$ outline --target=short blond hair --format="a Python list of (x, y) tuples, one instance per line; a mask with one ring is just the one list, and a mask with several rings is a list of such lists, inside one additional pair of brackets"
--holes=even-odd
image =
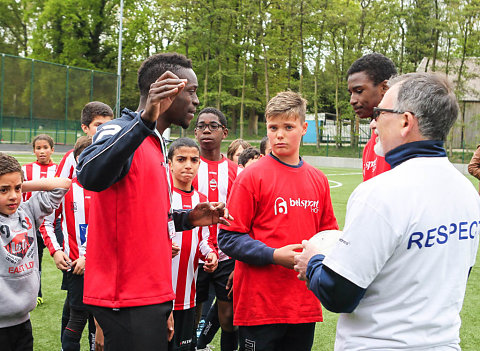
[(265, 117), (267, 120), (272, 117), (280, 115), (288, 116), (298, 116), (303, 123), (305, 119), (307, 100), (305, 99), (298, 93), (290, 91), (283, 91), (285, 92), (280, 92), (268, 102), (265, 112)]

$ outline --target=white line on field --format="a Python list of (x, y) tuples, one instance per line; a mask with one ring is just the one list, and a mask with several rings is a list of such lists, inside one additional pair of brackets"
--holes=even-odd
[[(333, 189), (331, 188), (335, 188), (343, 186), (343, 184), (339, 182), (330, 180), (328, 180), (330, 184), (330, 188)], [(333, 186), (332, 184), (333, 182)]]
[(353, 172), (355, 173), (351, 173), (335, 174), (326, 174), (327, 177), (332, 176), (341, 176), (356, 175), (360, 175), (364, 174), (361, 172)]

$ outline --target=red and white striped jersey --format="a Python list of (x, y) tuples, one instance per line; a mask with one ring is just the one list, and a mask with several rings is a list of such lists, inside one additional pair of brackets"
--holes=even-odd
[[(43, 178), (52, 178), (55, 176), (57, 169), (57, 165), (51, 161), (49, 164), (45, 165), (36, 162), (25, 164), (22, 168), (24, 176), (25, 181), (37, 180)], [(32, 192), (24, 192), (23, 195), (23, 200), (26, 201), (32, 196)]]
[[(173, 289), (176, 294), (174, 302), (174, 310), (185, 310), (196, 306), (196, 281), (198, 270), (199, 257), (205, 258), (210, 252), (215, 251), (213, 243), (208, 244), (208, 227), (196, 227), (194, 229), (176, 233), (172, 241), (181, 247), (178, 255), (172, 259), (172, 281)], [(193, 189), (191, 192), (186, 192), (173, 187), (172, 190), (172, 209), (193, 209), (198, 203), (207, 201), (206, 196)]]
[(73, 150), (74, 149), (72, 149), (65, 154), (60, 163), (58, 166), (55, 176), (65, 178), (73, 179), (76, 175), (76, 170), (75, 170), (77, 163), (74, 157)]
[(44, 234), (44, 240), (52, 256), (57, 250), (61, 249), (56, 239), (54, 229), (55, 221), (61, 214), (62, 218), (62, 230), (64, 237), (63, 251), (73, 261), (86, 254), (86, 249), (87, 232), (90, 202), (93, 192), (86, 190), (78, 183), (77, 178), (73, 178), (71, 187), (64, 197), (60, 206), (55, 212), (55, 219), (50, 216), (46, 218), (44, 223), (49, 240), (46, 240)]
[[(222, 155), (222, 159), (219, 161), (210, 161), (200, 156), (200, 164), (198, 172), (192, 184), (199, 192), (205, 194), (210, 202), (222, 202), (226, 204), (232, 186), (237, 176), (242, 170), (237, 164)], [(219, 229), (217, 225), (211, 225), (209, 228), (212, 239), (219, 254), (219, 261), (223, 261), (230, 258), (226, 255), (218, 248), (217, 239)]]

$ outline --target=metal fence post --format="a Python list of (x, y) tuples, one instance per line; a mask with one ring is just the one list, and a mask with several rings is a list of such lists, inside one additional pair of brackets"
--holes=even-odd
[(32, 139), (32, 135), (33, 115), (33, 110), (34, 84), (34, 64), (35, 60), (32, 59), (31, 71), (31, 75), (30, 90), (31, 88), (30, 95), (30, 124), (29, 137), (29, 141), (33, 140)]
[(90, 101), (93, 101), (93, 97), (94, 81), (94, 72), (95, 71), (91, 70), (91, 74), (90, 89)]
[(65, 102), (65, 114), (64, 133), (64, 144), (67, 144), (67, 129), (68, 109), (68, 101), (69, 81), (69, 67), (67, 64), (66, 71), (66, 83)]
[(327, 158), (328, 156), (329, 142), (329, 134), (327, 134), (327, 138), (326, 153)]
[(5, 62), (5, 54), (2, 53), (1, 67), (1, 71), (0, 76), (1, 74), (0, 83), (0, 142), (3, 141), (3, 108), (4, 88), (4, 74), (5, 68), (4, 70)]

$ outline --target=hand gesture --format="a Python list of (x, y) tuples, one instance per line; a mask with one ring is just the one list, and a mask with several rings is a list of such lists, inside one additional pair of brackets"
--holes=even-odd
[(71, 261), (69, 257), (61, 250), (58, 250), (54, 253), (53, 258), (56, 266), (59, 270), (66, 271), (70, 268), (71, 268)]
[(273, 254), (273, 259), (275, 264), (280, 265), (286, 268), (290, 269), (294, 269), (294, 257), (299, 253), (295, 251), (303, 248), (301, 244), (290, 244), (292, 245), (287, 245), (283, 247), (276, 249)]
[(169, 342), (173, 339), (174, 333), (174, 323), (173, 312), (171, 312), (168, 318), (167, 323), (167, 337)]
[(176, 75), (169, 71), (167, 71), (159, 77), (155, 82), (151, 84), (145, 108), (141, 115), (141, 118), (149, 122), (155, 122), (161, 114), (168, 110), (176, 96), (181, 92), (187, 83), (187, 79), (179, 79)]
[(104, 349), (104, 336), (103, 331), (99, 325), (96, 319), (95, 320), (96, 331), (95, 334), (95, 351), (103, 351)]
[(172, 242), (172, 258), (173, 258), (179, 254), (180, 250), (180, 245), (179, 247), (176, 243)]
[(318, 233), (313, 236), (310, 240), (304, 240), (302, 243), (303, 248), (303, 252), (295, 257), (295, 265), (294, 269), (299, 273), (297, 277), (301, 280), (307, 280), (306, 276), (306, 272), (308, 263), (313, 256), (318, 254), (327, 255), (337, 243), (339, 239), (342, 235), (342, 231), (336, 230), (327, 230)]
[(204, 202), (196, 205), (194, 209), (190, 212), (189, 217), (190, 223), (195, 226), (206, 226), (219, 223), (227, 225), (231, 224), (226, 220), (228, 219), (233, 220), (233, 217), (230, 216), (226, 207), (224, 203), (220, 202)]
[(226, 296), (230, 299), (232, 298), (233, 292), (233, 283), (234, 271), (232, 271), (229, 276), (227, 282), (226, 286), (226, 290), (228, 290), (228, 295)]
[(85, 256), (82, 256), (80, 257), (72, 263), (73, 273), (74, 274), (79, 275), (83, 275), (85, 270)]
[(218, 260), (217, 256), (214, 252), (210, 252), (207, 256), (203, 267), (204, 271), (208, 273), (213, 273), (216, 269), (218, 265)]

